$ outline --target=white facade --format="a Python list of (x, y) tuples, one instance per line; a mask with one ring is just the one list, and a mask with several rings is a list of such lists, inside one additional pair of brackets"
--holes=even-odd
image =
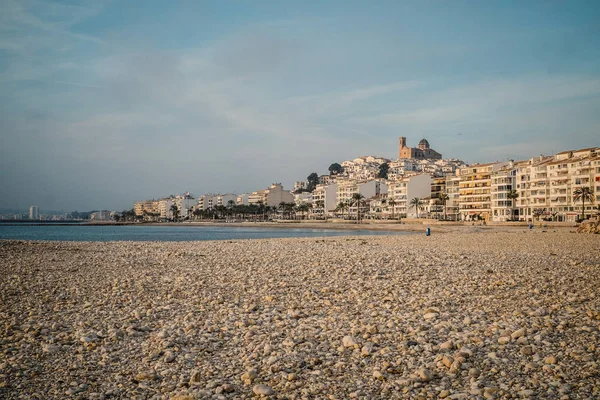
[(296, 205), (299, 205), (305, 203), (312, 203), (313, 198), (313, 194), (309, 192), (301, 192), (303, 193), (294, 194), (294, 201)]
[(40, 218), (39, 211), (39, 207), (34, 205), (35, 206), (31, 206), (29, 210), (29, 219), (36, 220)]
[(387, 208), (393, 207), (395, 216), (404, 214), (409, 218), (415, 218), (422, 215), (422, 211), (411, 208), (410, 201), (415, 198), (425, 199), (431, 197), (431, 189), (432, 179), (430, 175), (426, 174), (421, 174), (403, 178), (396, 181), (388, 181), (388, 204), (392, 201), (393, 205)]
[(173, 218), (173, 214), (171, 208), (173, 204), (173, 199), (162, 199), (158, 201), (158, 213), (160, 214), (160, 218), (165, 219), (171, 219)]
[(282, 183), (274, 183), (267, 189), (254, 192), (248, 195), (248, 200), (249, 204), (257, 204), (261, 203), (268, 206), (278, 206), (282, 202), (291, 203), (289, 202), (294, 202), (294, 198), (290, 191), (283, 189)]
[(312, 201), (313, 207), (312, 212), (314, 216), (320, 217), (324, 217), (329, 215), (336, 208), (337, 204), (337, 187), (338, 185), (334, 183), (329, 185), (317, 185), (315, 189), (312, 194)]

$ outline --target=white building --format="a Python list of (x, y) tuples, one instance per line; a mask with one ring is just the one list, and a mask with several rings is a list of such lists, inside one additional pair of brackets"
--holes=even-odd
[(394, 181), (388, 181), (388, 195), (387, 197), (388, 209), (386, 213), (388, 216), (392, 216), (392, 207), (394, 216), (404, 215), (408, 218), (415, 218), (422, 215), (422, 210), (418, 210), (410, 207), (410, 201), (415, 198), (425, 199), (431, 197), (431, 189), (432, 179), (430, 175), (426, 174), (420, 174), (418, 175), (410, 176)]
[(293, 195), (294, 197), (294, 201), (296, 205), (307, 203), (309, 204), (312, 203), (313, 197), (313, 193), (307, 192), (301, 192), (303, 193), (298, 193)]
[(283, 189), (282, 183), (273, 183), (270, 187), (266, 189), (253, 192), (248, 195), (248, 204), (257, 204), (261, 203), (268, 206), (278, 206), (282, 202), (290, 203), (294, 201), (294, 198), (290, 191)]
[(173, 218), (173, 214), (171, 208), (173, 204), (173, 198), (170, 198), (166, 199), (160, 199), (158, 202), (158, 212), (159, 214), (161, 219), (171, 219)]
[(39, 207), (35, 205), (34, 205), (30, 207), (29, 212), (29, 219), (36, 220), (37, 220), (40, 218), (39, 211)]
[(313, 206), (312, 211), (313, 216), (317, 218), (323, 218), (329, 215), (336, 208), (337, 204), (337, 184), (333, 184), (325, 185), (321, 184), (317, 185), (315, 189), (312, 194), (312, 202)]

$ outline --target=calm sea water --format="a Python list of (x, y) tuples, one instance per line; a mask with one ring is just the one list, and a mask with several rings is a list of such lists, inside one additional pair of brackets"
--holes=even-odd
[(39, 225), (21, 224), (9, 225), (0, 223), (0, 239), (36, 240), (51, 241), (191, 241), (244, 239), (277, 238), (350, 236), (363, 235), (379, 235), (400, 234), (404, 232), (393, 232), (358, 230), (353, 231), (347, 230), (314, 229), (300, 228), (276, 228), (205, 226), (174, 226), (170, 225), (160, 226), (134, 225), (120, 226), (58, 225)]

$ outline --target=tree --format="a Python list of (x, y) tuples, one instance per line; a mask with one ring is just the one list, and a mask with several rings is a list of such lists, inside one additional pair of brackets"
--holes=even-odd
[(319, 177), (317, 173), (313, 172), (307, 178), (307, 191), (312, 192), (314, 191), (316, 187), (319, 182)]
[(329, 168), (330, 175), (336, 175), (340, 174), (344, 172), (344, 168), (339, 164), (338, 163), (334, 163), (330, 165)]
[(388, 177), (389, 165), (388, 163), (384, 163), (380, 165), (379, 168), (378, 178), (387, 179)]
[(310, 205), (306, 203), (302, 203), (296, 207), (296, 210), (302, 213), (302, 218), (304, 221), (306, 213), (309, 211), (310, 207)]
[(544, 209), (541, 208), (537, 208), (533, 210), (533, 216), (538, 222), (540, 218), (544, 213)]
[(341, 211), (341, 214), (343, 220), (344, 215), (344, 211), (348, 210), (349, 206), (347, 202), (341, 202), (335, 207), (337, 208), (333, 211), (337, 212)]
[(449, 199), (449, 195), (447, 193), (443, 192), (439, 194), (439, 200), (442, 202), (444, 210), (444, 220), (445, 220), (447, 216), (446, 209), (446, 204)]
[(397, 203), (393, 198), (388, 201), (388, 206), (391, 206), (392, 210), (392, 219), (395, 219), (395, 206)]
[(358, 193), (354, 193), (351, 199), (351, 203), (352, 205), (357, 207), (357, 223), (360, 223), (360, 207), (365, 204), (364, 200), (365, 198), (362, 194)]
[[(516, 207), (516, 200), (519, 196), (518, 192), (516, 190), (512, 189), (507, 194), (507, 199), (511, 200), (511, 206), (514, 210)], [(512, 217), (515, 215), (511, 215), (511, 219), (513, 219)]]
[(581, 199), (582, 203), (582, 211), (581, 220), (585, 220), (585, 204), (586, 200), (593, 204), (595, 197), (593, 193), (592, 188), (588, 187), (577, 187), (573, 192), (573, 196), (574, 202)]
[(179, 217), (180, 212), (179, 211), (178, 207), (174, 204), (172, 204), (170, 208), (171, 213), (172, 212), (174, 222), (175, 221), (177, 221)]
[(417, 218), (419, 218), (419, 211), (423, 209), (423, 203), (421, 199), (417, 197), (414, 197), (410, 202), (410, 207), (408, 208), (414, 208), (417, 214)]

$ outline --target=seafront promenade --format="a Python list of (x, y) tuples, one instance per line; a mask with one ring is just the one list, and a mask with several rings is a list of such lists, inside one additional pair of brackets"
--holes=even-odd
[(126, 242), (96, 243), (0, 241), (0, 346), (3, 356), (0, 362), (0, 398), (81, 399), (137, 398), (142, 399), (241, 399), (245, 398), (310, 399), (554, 398), (587, 399), (600, 397), (600, 236), (570, 233), (568, 229), (493, 228), (463, 225), (444, 234), (420, 235), (212, 241), (202, 242)]

